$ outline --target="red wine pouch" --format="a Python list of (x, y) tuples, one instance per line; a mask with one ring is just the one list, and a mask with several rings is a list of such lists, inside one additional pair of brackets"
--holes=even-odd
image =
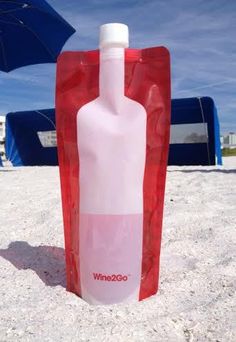
[[(141, 300), (155, 294), (158, 290), (159, 268), (165, 184), (168, 155), (170, 122), (170, 59), (168, 50), (164, 46), (144, 49), (125, 49), (124, 78), (124, 105), (117, 104), (112, 96), (116, 89), (107, 85), (103, 91), (101, 82), (109, 82), (107, 78), (119, 77), (119, 67), (110, 68), (110, 75), (101, 80), (102, 63), (98, 50), (83, 52), (64, 52), (59, 57), (57, 65), (56, 96), (56, 122), (64, 227), (67, 283), (67, 290), (76, 294), (93, 304), (109, 304), (134, 300)], [(136, 178), (141, 185), (139, 190), (131, 190)], [(143, 170), (136, 174), (135, 168), (143, 159)], [(106, 101), (106, 95), (109, 91), (114, 103)], [(119, 120), (119, 113), (124, 110), (124, 119)], [(112, 110), (116, 115), (109, 114)], [(103, 99), (101, 92), (105, 94)]]

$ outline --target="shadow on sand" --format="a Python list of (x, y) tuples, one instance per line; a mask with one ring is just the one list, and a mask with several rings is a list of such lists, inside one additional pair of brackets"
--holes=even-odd
[(236, 173), (236, 169), (225, 170), (223, 169), (212, 169), (208, 170), (200, 169), (192, 169), (188, 170), (184, 169), (183, 170), (179, 169), (173, 169), (171, 170), (166, 171), (169, 172), (174, 172), (191, 173), (197, 172), (206, 173), (220, 173), (229, 174)]
[(7, 249), (0, 249), (0, 256), (9, 261), (19, 270), (25, 269), (29, 269), (33, 270), (44, 283), (48, 286), (55, 286), (59, 285), (66, 288), (65, 270), (64, 249), (62, 248), (50, 246), (37, 246), (35, 247), (30, 245), (24, 241), (16, 241), (10, 243)]

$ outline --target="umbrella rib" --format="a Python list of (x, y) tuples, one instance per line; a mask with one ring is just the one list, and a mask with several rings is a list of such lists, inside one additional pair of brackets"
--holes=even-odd
[[(54, 17), (59, 21), (60, 21), (71, 28), (75, 31), (75, 29), (58, 13), (47, 3), (47, 5), (51, 8), (53, 12), (51, 13), (48, 12), (40, 8), (36, 7), (35, 7), (31, 4), (27, 4), (24, 2), (26, 1), (22, 1), (21, 4), (24, 5), (28, 5), (25, 7), (18, 8), (11, 10), (8, 11), (10, 14), (10, 11), (15, 12), (20, 10), (31, 9), (35, 9), (40, 12), (43, 12), (44, 14), (49, 15)], [(13, 1), (2, 1), (0, 0), (0, 4), (3, 3), (10, 3), (8, 2), (19, 5), (19, 2)], [(6, 12), (2, 12), (4, 14), (6, 13), (7, 15), (7, 10)], [(1, 14), (1, 11), (0, 13)], [(53, 13), (54, 12), (56, 13)]]
[[(20, 10), (24, 10), (26, 7), (28, 8), (32, 8), (32, 6), (27, 4), (27, 5), (28, 6), (24, 7), (24, 3), (22, 3), (23, 6), (21, 7), (17, 7), (13, 9), (7, 10), (0, 10), (0, 15), (11, 14), (9, 13), (15, 12)], [(0, 5), (6, 3), (11, 3), (17, 5), (19, 5), (19, 3), (14, 1), (0, 1)]]
[(22, 24), (20, 23), (14, 23), (10, 22), (0, 19), (0, 23), (16, 26), (22, 26)]
[[(14, 15), (9, 13), (11, 12), (9, 11), (8, 15), (16, 20), (16, 22), (14, 23), (2, 21), (0, 18), (0, 22), (7, 23), (11, 25), (16, 25), (23, 26), (36, 37), (41, 44), (44, 48), (49, 54), (52, 57), (53, 61), (56, 61), (56, 57), (44, 43), (34, 31), (23, 22)], [(26, 8), (28, 8), (36, 10), (40, 12), (42, 12), (46, 15), (54, 16), (57, 20), (62, 22), (66, 24), (71, 27), (66, 21), (59, 16), (58, 17), (55, 15), (42, 10), (36, 7), (30, 6)], [(21, 7), (23, 8), (17, 8), (16, 10), (12, 10), (12, 12), (15, 11), (24, 10), (25, 8)], [(5, 1), (0, 1), (0, 3), (3, 2)], [(15, 3), (13, 0), (12, 3)]]
[[(56, 62), (57, 57), (59, 53), (57, 45), (55, 47), (55, 52), (49, 47), (47, 45), (35, 31), (23, 21), (17, 17), (17, 13), (28, 9), (31, 10), (37, 11), (42, 13), (46, 16), (53, 19), (59, 23), (62, 23), (69, 28), (70, 28), (71, 32), (68, 32), (67, 38), (72, 35), (75, 31), (75, 29), (49, 5), (49, 9), (53, 9), (51, 12), (33, 5), (23, 1), (19, 2), (14, 1), (4, 1), (0, 0), (0, 6), (4, 4), (15, 4), (16, 6), (15, 8), (6, 10), (0, 9), (0, 23), (21, 27), (30, 33), (39, 43), (48, 55), (52, 60), (49, 59), (48, 63), (52, 62)], [(3, 60), (6, 70), (9, 71), (8, 65), (6, 57), (6, 50), (3, 37), (0, 37), (0, 52), (2, 49), (2, 54)], [(4, 21), (4, 15), (6, 15), (6, 19)], [(9, 20), (10, 21), (6, 20), (8, 15)], [(21, 5), (18, 8), (17, 5)], [(10, 17), (12, 19), (12, 23), (11, 21)], [(39, 62), (35, 62), (34, 64)]]
[(5, 66), (5, 67), (7, 71), (9, 70), (6, 57), (6, 53), (2, 37), (0, 37), (0, 44), (2, 53), (3, 59)]
[[(3, 10), (1, 11), (0, 9), (0, 15), (3, 15), (18, 11), (26, 9), (24, 7), (20, 7), (18, 8), (17, 8), (9, 10)], [(7, 1), (0, 1), (0, 6), (1, 4), (1, 3), (5, 3)], [(30, 5), (26, 7), (28, 8), (28, 9), (33, 7)], [(14, 3), (16, 2), (11, 2)]]
[(45, 49), (53, 59), (55, 62), (56, 57), (48, 48), (35, 32), (19, 19), (12, 14), (10, 16), (14, 18), (14, 19), (20, 23), (19, 25), (23, 27), (33, 34)]
[(39, 37), (33, 30), (26, 25), (24, 23), (24, 27), (36, 37), (37, 39), (49, 54), (55, 62), (56, 58), (56, 57), (50, 50)]

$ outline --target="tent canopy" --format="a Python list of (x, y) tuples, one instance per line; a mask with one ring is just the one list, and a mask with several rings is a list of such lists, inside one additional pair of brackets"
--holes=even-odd
[(168, 165), (211, 165), (222, 164), (220, 141), (219, 123), (216, 108), (213, 100), (209, 97), (202, 97), (200, 98), (194, 98), (172, 99), (171, 119), (171, 131), (169, 155)]
[(55, 109), (47, 109), (45, 110), (40, 110), (9, 113), (6, 117), (6, 158), (15, 166), (52, 165), (58, 165), (56, 143), (55, 120)]

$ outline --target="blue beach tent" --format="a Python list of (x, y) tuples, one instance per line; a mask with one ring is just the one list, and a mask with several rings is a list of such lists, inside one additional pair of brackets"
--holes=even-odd
[(6, 157), (14, 166), (58, 165), (56, 142), (55, 119), (55, 109), (48, 109), (44, 110), (40, 110), (20, 112), (16, 112), (7, 114), (6, 119)]
[(218, 117), (216, 108), (213, 100), (209, 97), (202, 97), (200, 98), (193, 98), (173, 99), (171, 105), (172, 105), (171, 114), (171, 125), (170, 144), (168, 165), (215, 165), (217, 164), (222, 165), (221, 149), (220, 144), (220, 134)]
[[(213, 100), (209, 97), (202, 97), (200, 98), (194, 98), (176, 99), (172, 100), (171, 121), (171, 132), (168, 165), (222, 165), (219, 125), (216, 107)], [(45, 110), (10, 113), (6, 115), (6, 157), (14, 166), (47, 165), (58, 165), (56, 141), (55, 120), (55, 109), (49, 109)]]

